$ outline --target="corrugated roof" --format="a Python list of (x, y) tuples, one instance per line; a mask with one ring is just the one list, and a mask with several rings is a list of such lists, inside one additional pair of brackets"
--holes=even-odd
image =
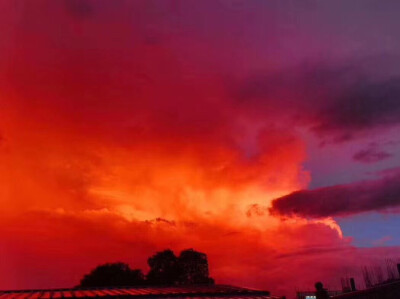
[(0, 291), (0, 299), (51, 299), (74, 298), (78, 298), (82, 299), (99, 297), (106, 298), (186, 298), (197, 299), (216, 298), (255, 299), (277, 299), (280, 297), (270, 297), (268, 291), (262, 291), (223, 285), (209, 285), (205, 286), (187, 286), (165, 287), (141, 287), (91, 288), (57, 289), (35, 290), (26, 290)]

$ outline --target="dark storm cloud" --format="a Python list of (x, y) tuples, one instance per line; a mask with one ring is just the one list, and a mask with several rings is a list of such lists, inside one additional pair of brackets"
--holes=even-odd
[(382, 151), (372, 147), (357, 152), (354, 154), (353, 159), (358, 162), (367, 163), (373, 163), (381, 161), (389, 158), (393, 156), (393, 155), (385, 151)]
[(344, 216), (363, 212), (387, 209), (396, 207), (400, 205), (400, 172), (397, 170), (393, 175), (385, 177), (379, 180), (360, 182), (349, 184), (339, 185), (311, 190), (304, 190), (298, 191), (274, 200), (270, 209), (270, 213), (285, 216), (294, 216), (318, 218), (333, 216)]
[(394, 78), (383, 82), (371, 83), (364, 81), (360, 82), (356, 85), (345, 88), (342, 92), (332, 99), (333, 101), (328, 107), (324, 107), (318, 112), (319, 122), (313, 129), (322, 135), (327, 134), (338, 134), (351, 137), (362, 131), (383, 127), (391, 126), (400, 123), (400, 78)]
[[(400, 76), (395, 73), (392, 67), (387, 66), (390, 60), (397, 65), (398, 57), (386, 57), (367, 60), (367, 59), (345, 64), (331, 65), (316, 64), (312, 65), (305, 64), (298, 67), (275, 73), (257, 74), (246, 79), (236, 88), (234, 96), (237, 104), (245, 108), (263, 112), (267, 110), (280, 111), (284, 110), (286, 115), (292, 117), (297, 125), (308, 127), (322, 139), (340, 142), (352, 139), (377, 129), (386, 128), (400, 124)], [(382, 68), (387, 68), (387, 74), (383, 74)]]

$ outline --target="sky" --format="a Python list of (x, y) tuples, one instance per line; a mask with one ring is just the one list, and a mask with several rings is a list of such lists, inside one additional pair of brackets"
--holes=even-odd
[(122, 261), (146, 271), (146, 258), (156, 252), (168, 248), (176, 251), (191, 248), (207, 253), (212, 276), (220, 283), (267, 289), (276, 294), (291, 294), (296, 289), (311, 289), (315, 281), (322, 280), (328, 287), (339, 288), (341, 277), (356, 276), (356, 283), (362, 287), (361, 266), (384, 264), (387, 259), (400, 260), (400, 156), (400, 73), (399, 2), (374, 0), (334, 1), (183, 0), (135, 1), (116, 0), (14, 1), (0, 0), (0, 289), (67, 287), (77, 285), (82, 275), (100, 263)]

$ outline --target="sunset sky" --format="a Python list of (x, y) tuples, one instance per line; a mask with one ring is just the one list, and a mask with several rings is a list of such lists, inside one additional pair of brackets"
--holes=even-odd
[(191, 248), (207, 253), (212, 276), (220, 283), (267, 289), (276, 294), (285, 294), (300, 288), (312, 288), (315, 281), (322, 280), (327, 286), (338, 287), (342, 276), (354, 276), (361, 285), (361, 266), (382, 263), (389, 258), (400, 259), (400, 21), (400, 0), (287, 1), (283, 0), (144, 0), (140, 1), (116, 0), (0, 0), (0, 289), (9, 289), (75, 286), (83, 274), (100, 263), (123, 261), (147, 271), (146, 258), (156, 251), (169, 248), (175, 251)]

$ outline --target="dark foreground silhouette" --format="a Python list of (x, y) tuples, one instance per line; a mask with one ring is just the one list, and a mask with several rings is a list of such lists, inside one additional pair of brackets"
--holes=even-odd
[(328, 299), (330, 298), (326, 289), (324, 287), (323, 289), (323, 284), (321, 282), (317, 282), (316, 284), (315, 282), (316, 294), (316, 299)]
[(143, 274), (142, 270), (138, 269), (131, 269), (128, 264), (122, 263), (109, 263), (98, 266), (88, 274), (84, 275), (78, 287), (101, 287), (124, 286), (155, 285), (180, 285), (203, 284), (214, 284), (214, 280), (209, 275), (207, 255), (192, 249), (183, 250), (177, 258), (172, 250), (168, 249), (157, 253), (148, 259), (148, 264), (150, 269), (147, 275)]

